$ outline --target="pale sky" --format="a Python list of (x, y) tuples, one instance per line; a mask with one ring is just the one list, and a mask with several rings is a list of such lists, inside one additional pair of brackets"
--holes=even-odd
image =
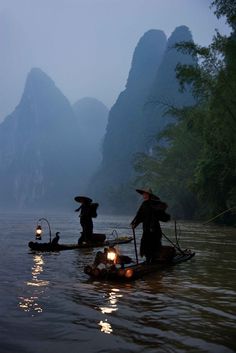
[(114, 104), (120, 92), (124, 90), (129, 71), (133, 53), (138, 42), (145, 32), (151, 29), (161, 29), (169, 37), (176, 27), (182, 25), (188, 26), (193, 36), (194, 41), (202, 45), (208, 45), (211, 41), (216, 27), (222, 34), (227, 34), (231, 31), (225, 24), (225, 19), (218, 20), (209, 7), (211, 1), (205, 0), (0, 0), (0, 51), (5, 54), (0, 56), (0, 122), (7, 113), (11, 113), (19, 102), (23, 90), (26, 77), (32, 67), (39, 67), (54, 80), (55, 84), (72, 103), (79, 99), (87, 96), (99, 99), (109, 108)]

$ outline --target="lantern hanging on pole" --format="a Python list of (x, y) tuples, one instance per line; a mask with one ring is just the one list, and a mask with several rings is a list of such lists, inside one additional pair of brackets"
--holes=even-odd
[(41, 237), (42, 233), (42, 229), (41, 225), (37, 225), (36, 231), (35, 232), (36, 240), (41, 240), (42, 238)]

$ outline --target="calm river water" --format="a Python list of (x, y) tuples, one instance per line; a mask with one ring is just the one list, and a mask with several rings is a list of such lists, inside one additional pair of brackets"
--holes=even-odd
[[(1, 246), (0, 267), (1, 293), (0, 310), (0, 353), (75, 353), (79, 352), (94, 353), (151, 353), (196, 352), (229, 353), (236, 352), (236, 229), (211, 226), (204, 226), (199, 223), (180, 223), (181, 234), (180, 243), (184, 249), (189, 247), (196, 252), (196, 256), (189, 261), (159, 272), (129, 284), (103, 283), (89, 280), (83, 271), (85, 265), (91, 263), (97, 250), (73, 250), (54, 253), (32, 253), (28, 247), (28, 242), (34, 239), (34, 232), (38, 218), (45, 217), (49, 220), (53, 233), (60, 231), (60, 243), (76, 243), (79, 236), (80, 228), (78, 218), (73, 214), (0, 214), (0, 234)], [(99, 216), (94, 222), (95, 231), (105, 233), (111, 238), (113, 230), (117, 230), (119, 236), (132, 234), (129, 225), (132, 217), (113, 217)], [(120, 246), (120, 251), (134, 258), (134, 242)], [(173, 223), (163, 224), (164, 231), (170, 238), (174, 239)], [(138, 246), (140, 242), (141, 228), (136, 231)], [(47, 224), (45, 228), (44, 241), (48, 241)]]

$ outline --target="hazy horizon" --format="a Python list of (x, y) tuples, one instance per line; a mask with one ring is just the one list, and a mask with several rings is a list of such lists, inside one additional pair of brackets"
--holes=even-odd
[(115, 102), (120, 92), (124, 90), (129, 71), (134, 50), (140, 38), (150, 29), (159, 29), (164, 31), (168, 38), (177, 26), (184, 25), (188, 26), (193, 36), (194, 41), (202, 45), (208, 45), (211, 41), (216, 28), (222, 33), (229, 33), (230, 29), (226, 25), (224, 19), (218, 20), (209, 7), (211, 1), (205, 0), (168, 0), (164, 2), (160, 0), (60, 0), (51, 0), (38, 2), (34, 0), (0, 0), (0, 50), (2, 54), (0, 63), (0, 122), (14, 110), (20, 99), (23, 92), (26, 77), (32, 67), (38, 67), (51, 77), (57, 86), (72, 104), (83, 97), (92, 97), (98, 99), (110, 109)]

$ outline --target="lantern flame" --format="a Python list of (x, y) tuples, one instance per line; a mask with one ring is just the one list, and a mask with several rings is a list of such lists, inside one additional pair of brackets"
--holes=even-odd
[(115, 262), (117, 255), (114, 251), (108, 251), (107, 254), (107, 259), (111, 261)]
[(40, 225), (38, 225), (36, 230), (36, 234), (39, 235), (43, 234), (42, 233), (42, 229)]

